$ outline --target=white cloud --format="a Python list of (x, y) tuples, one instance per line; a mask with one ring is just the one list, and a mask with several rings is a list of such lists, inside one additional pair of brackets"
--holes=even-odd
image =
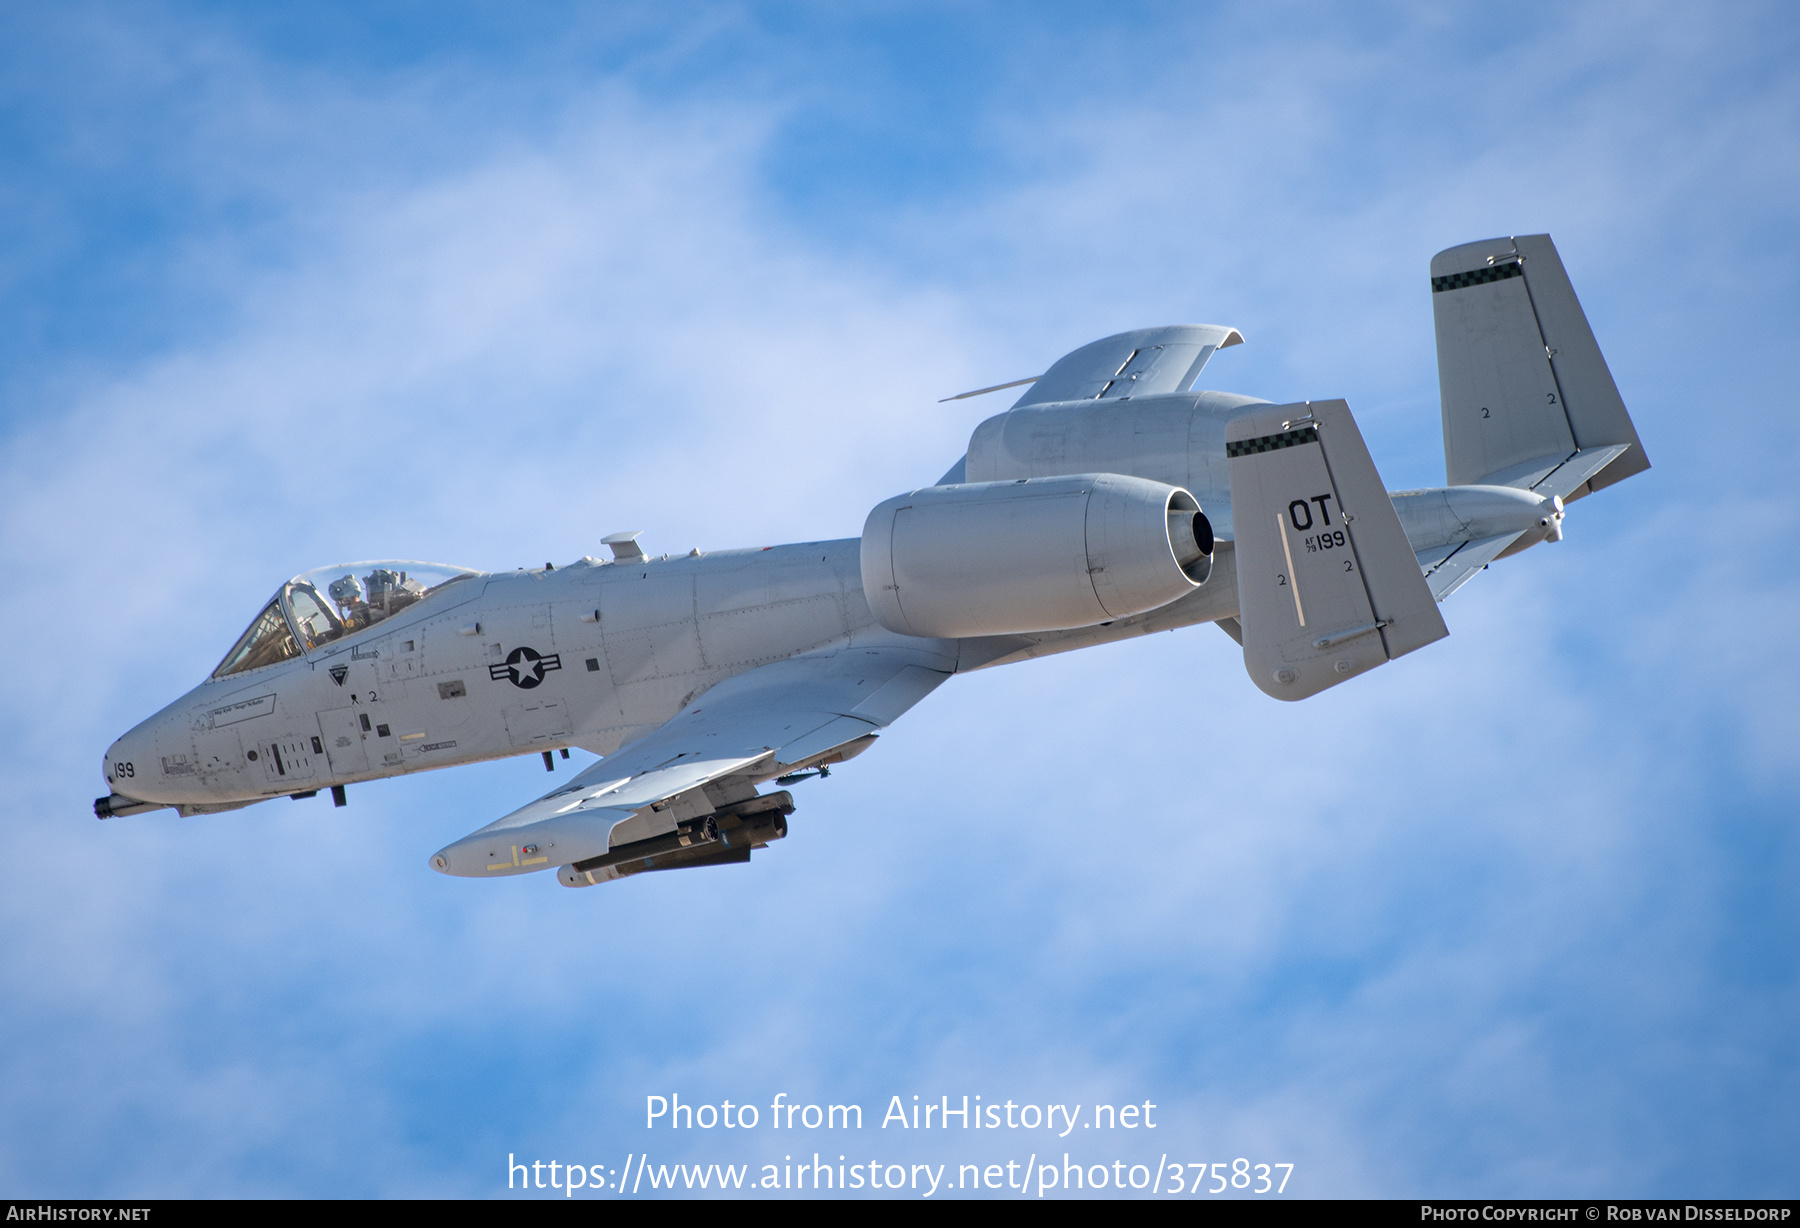
[[(1708, 288), (1731, 245), (1692, 239), (1692, 217), (1761, 216), (1792, 175), (1791, 85), (1778, 79), (1683, 119), (1744, 53), (1704, 28), (1671, 42), (1645, 21), (1600, 87), (1620, 26), (1587, 12), (1477, 63), (1522, 65), (1519, 85), (1462, 103), (1431, 66), (1468, 34), (1403, 23), (1392, 41), (1208, 46), (1112, 104), (1081, 96), (988, 121), (1053, 168), (915, 214), (881, 254), (825, 251), (772, 212), (759, 178), (781, 100), (646, 102), (615, 81), (580, 89), (542, 130), (482, 122), (426, 77), (383, 91), (281, 70), (210, 42), (211, 119), (182, 157), (218, 192), (278, 202), (270, 253), (225, 222), (191, 240), (191, 263), (225, 289), (231, 322), (68, 393), (0, 457), (13, 669), (6, 929), (6, 1172), (23, 1193), (492, 1190), (499, 1153), (528, 1145), (615, 1162), (645, 1090), (856, 1097), (947, 1093), (1092, 1102), (1163, 1098), (1180, 1147), (1299, 1160), (1303, 1193), (1669, 1191), (1683, 1150), (1723, 1174), (1746, 1145), (1705, 1089), (1742, 1067), (1791, 1086), (1778, 1042), (1793, 969), (1771, 956), (1741, 972), (1719, 955), (1755, 921), (1791, 936), (1793, 913), (1767, 897), (1796, 866), (1793, 840), (1765, 818), (1792, 806), (1794, 670), (1778, 648), (1796, 586), (1778, 566), (1795, 505), (1769, 478), (1794, 456), (1780, 431), (1721, 447), (1722, 409), (1766, 388), (1765, 363), (1720, 364), (1666, 338), (1667, 295), (1709, 294), (1727, 315), (1699, 331), (1725, 337), (1752, 309)], [(499, 568), (591, 553), (605, 531), (641, 527), (652, 550), (854, 534), (872, 501), (941, 472), (986, 406), (935, 398), (1020, 373), (1107, 329), (1195, 315), (1245, 326), (1252, 344), (1219, 357), (1206, 382), (1272, 395), (1349, 394), (1410, 480), (1428, 480), (1436, 446), (1423, 266), (1432, 249), (1525, 216), (1558, 235), (1659, 468), (1570, 511), (1570, 540), (1497, 567), (1450, 603), (1451, 640), (1302, 706), (1271, 705), (1246, 684), (1226, 638), (1207, 628), (959, 679), (830, 781), (801, 787), (793, 837), (753, 866), (570, 893), (539, 879), (473, 887), (426, 873), (425, 854), (543, 787), (532, 759), (359, 788), (349, 809), (281, 802), (215, 818), (82, 821), (108, 739), (195, 680), (286, 574), (333, 558), (406, 554)], [(1791, 1111), (1745, 1090), (1756, 1119), (1791, 1123)], [(1745, 203), (1704, 213), (1714, 177)], [(1657, 88), (1679, 68), (1703, 77), (1692, 93)]]

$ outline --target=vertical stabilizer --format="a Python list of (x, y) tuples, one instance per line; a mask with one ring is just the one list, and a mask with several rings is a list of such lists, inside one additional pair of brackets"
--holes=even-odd
[(1432, 258), (1431, 272), (1448, 484), (1507, 485), (1575, 498), (1649, 468), (1647, 457), (1549, 235), (1492, 239), (1451, 248)]
[(1247, 672), (1263, 692), (1284, 701), (1304, 698), (1447, 635), (1446, 628), (1392, 504), (1346, 403), (1341, 400), (1255, 407), (1226, 425), (1244, 656)]

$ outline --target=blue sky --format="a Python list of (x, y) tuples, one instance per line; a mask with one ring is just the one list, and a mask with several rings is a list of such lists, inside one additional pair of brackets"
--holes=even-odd
[[(12, 7), (0, 31), (0, 538), (11, 579), (0, 605), (14, 649), (3, 746), (11, 857), (0, 881), (0, 1190), (17, 1195), (504, 1195), (504, 1159), (780, 1161), (786, 1140), (644, 1133), (642, 1098), (888, 1102), (890, 1095), (1162, 1105), (1155, 1149), (1192, 1160), (1291, 1160), (1301, 1195), (1791, 1196), (1800, 1093), (1795, 607), (1796, 447), (1786, 424), (1800, 192), (1800, 24), (1785, 6), (865, 5), (606, 6), (145, 4)], [(937, 398), (1030, 373), (1091, 338), (1175, 320), (1235, 324), (1249, 342), (1215, 357), (1203, 384), (1278, 399), (1347, 397), (1391, 487), (1442, 480), (1426, 262), (1454, 242), (1546, 230), (1554, 235), (1656, 468), (1570, 510), (1567, 539), (1494, 568), (1448, 603), (1449, 640), (1297, 707), (1264, 700), (1210, 627), (957, 679), (829, 781), (799, 785), (792, 836), (752, 865), (570, 892), (541, 877), (478, 885), (429, 873), (426, 855), (543, 790), (534, 758), (355, 788), (350, 808), (284, 801), (212, 818), (88, 818), (109, 739), (201, 678), (282, 578), (330, 560), (398, 555), (497, 569), (577, 558), (623, 527), (660, 552), (855, 535), (873, 503), (940, 474), (993, 404)], [(1021, 1161), (1050, 1140), (885, 1134), (871, 1124), (853, 1147), (899, 1161)], [(1083, 1150), (1154, 1163), (1146, 1141)]]

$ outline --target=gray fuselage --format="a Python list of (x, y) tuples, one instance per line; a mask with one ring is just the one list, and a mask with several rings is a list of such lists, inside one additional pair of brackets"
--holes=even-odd
[[(437, 767), (568, 747), (604, 754), (660, 726), (706, 689), (745, 670), (819, 647), (904, 641), (875, 623), (862, 595), (857, 538), (697, 555), (608, 562), (586, 559), (564, 568), (470, 575), (384, 622), (297, 659), (205, 682), (119, 739), (105, 756), (107, 780), (123, 796), (200, 812)], [(1141, 617), (1073, 631), (931, 643), (951, 670), (966, 670), (1235, 615), (1235, 593), (1227, 548), (1211, 581), (1193, 596)], [(536, 655), (506, 664), (520, 647)]]
[[(956, 640), (912, 641), (880, 626), (862, 592), (859, 538), (671, 557), (581, 561), (568, 567), (465, 576), (386, 620), (273, 665), (210, 679), (116, 741), (105, 757), (106, 778), (120, 797), (198, 812), (426, 769), (573, 746), (604, 755), (660, 726), (706, 690), (747, 669), (835, 644), (930, 643), (950, 672), (968, 670), (1236, 616), (1237, 594), (1231, 542), (1221, 540), (1210, 579), (1192, 594), (1149, 613), (1074, 630)], [(945, 481), (995, 481), (1077, 472), (1121, 472), (1191, 489), (1223, 538), (1230, 538), (1230, 495), (1223, 451), (1223, 424), (1256, 399), (1220, 392), (1192, 392), (1104, 402), (1080, 401), (1016, 408), (977, 427), (965, 458)]]

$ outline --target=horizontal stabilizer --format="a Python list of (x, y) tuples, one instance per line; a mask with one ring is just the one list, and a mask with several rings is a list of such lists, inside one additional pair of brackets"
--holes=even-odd
[(1285, 701), (1304, 698), (1445, 636), (1447, 631), (1412, 548), (1346, 403), (1339, 400), (1254, 408), (1228, 422), (1225, 433), (1235, 529), (1242, 641), (1247, 672), (1263, 692)]
[(1630, 449), (1630, 445), (1610, 445), (1539, 457), (1490, 475), (1485, 485), (1508, 486), (1566, 500), (1577, 497), (1595, 476)]
[(1496, 558), (1519, 537), (1520, 533), (1508, 533), (1481, 539), (1454, 543), (1421, 553), (1419, 559), (1427, 584), (1436, 600), (1442, 602)]
[(1543, 540), (1561, 540), (1564, 514), (1561, 499), (1545, 492), (1500, 485), (1470, 485), (1390, 493), (1390, 500), (1434, 596), (1440, 602), (1504, 551), (1526, 548)]
[[(1510, 485), (1572, 499), (1649, 468), (1648, 459), (1554, 246), (1547, 234), (1485, 240), (1442, 251), (1430, 262), (1448, 484)], [(1599, 463), (1577, 481), (1567, 463), (1578, 455)], [(1542, 482), (1560, 469), (1561, 479), (1548, 488)]]

